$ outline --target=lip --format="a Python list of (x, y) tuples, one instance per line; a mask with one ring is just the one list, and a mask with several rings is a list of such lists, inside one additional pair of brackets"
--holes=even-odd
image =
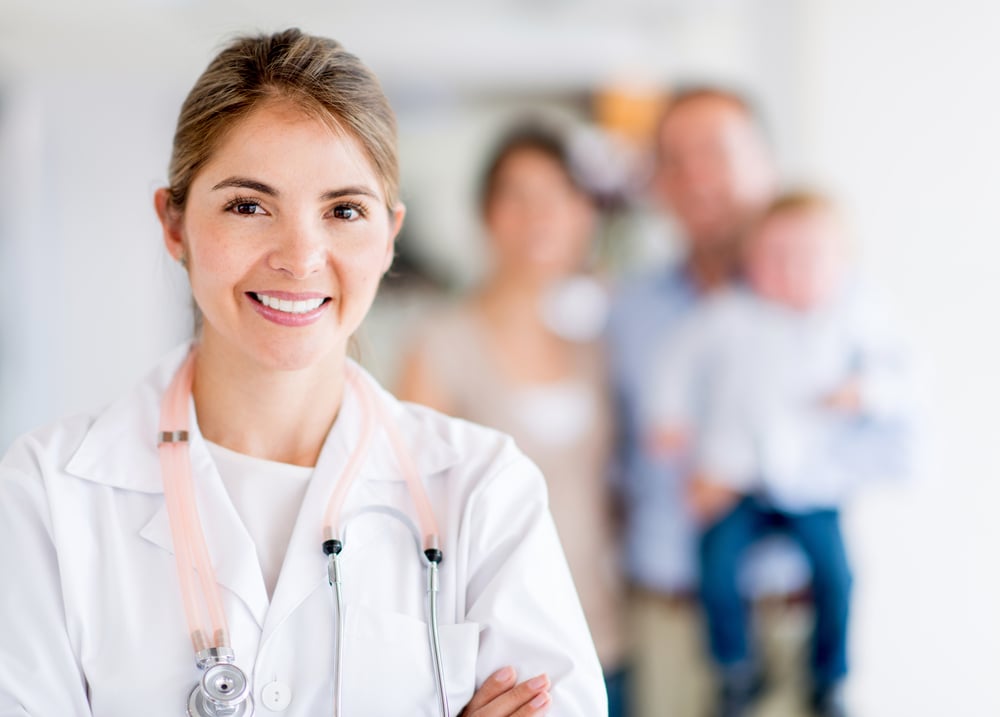
[[(299, 314), (293, 314), (273, 309), (262, 304), (254, 299), (248, 291), (245, 295), (246, 299), (257, 313), (267, 320), (279, 325), (289, 327), (300, 327), (309, 325), (319, 320), (333, 302), (331, 298), (310, 312)], [(329, 298), (326, 294), (311, 292), (299, 293), (275, 291), (261, 291), (256, 293), (263, 294), (283, 300), (298, 301), (319, 298)]]
[(320, 298), (328, 298), (327, 294), (320, 292), (293, 292), (273, 290), (254, 290), (246, 294), (261, 294), (284, 300), (299, 301)]

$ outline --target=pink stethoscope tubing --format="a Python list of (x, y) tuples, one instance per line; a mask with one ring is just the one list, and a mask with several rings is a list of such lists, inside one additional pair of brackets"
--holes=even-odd
[[(189, 445), (189, 404), (193, 385), (196, 348), (190, 352), (168, 386), (161, 406), (159, 444), (165, 499), (168, 514), (185, 614), (196, 656), (218, 648), (231, 650), (229, 629), (195, 500)], [(360, 436), (329, 499), (323, 520), (322, 538), (325, 543), (341, 536), (340, 517), (347, 494), (363, 463), (374, 435), (376, 419), (381, 423), (393, 448), (414, 504), (423, 538), (424, 552), (438, 551), (439, 531), (429, 500), (415, 464), (395, 423), (358, 368), (349, 362), (345, 372), (346, 382), (357, 395), (361, 407), (362, 423)]]

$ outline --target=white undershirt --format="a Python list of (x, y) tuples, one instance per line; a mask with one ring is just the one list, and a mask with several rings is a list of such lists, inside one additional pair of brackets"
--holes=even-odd
[(254, 542), (268, 596), (272, 598), (296, 520), (314, 469), (251, 457), (206, 441), (209, 452), (240, 518)]

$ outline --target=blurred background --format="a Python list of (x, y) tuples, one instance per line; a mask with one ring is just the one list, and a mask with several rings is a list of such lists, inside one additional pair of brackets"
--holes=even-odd
[(575, 121), (619, 191), (619, 200), (599, 229), (599, 263), (612, 279), (668, 261), (678, 253), (674, 227), (642, 189), (643, 163), (659, 100), (682, 82), (720, 83), (747, 92), (762, 111), (784, 178), (826, 187), (844, 203), (858, 238), (860, 260), (889, 296), (920, 360), (928, 437), (917, 481), (868, 490), (845, 517), (857, 575), (851, 696), (861, 715), (999, 715), (1000, 564), (1000, 431), (998, 427), (1000, 344), (993, 312), (1000, 304), (1000, 212), (1000, 82), (1000, 5), (986, 0), (537, 0), (319, 2), (102, 0), (92, 2), (0, 0), (0, 449), (20, 433), (58, 416), (104, 404), (141, 377), (165, 350), (189, 335), (191, 312), (185, 277), (164, 252), (152, 206), (153, 190), (164, 183), (175, 117), (185, 93), (215, 51), (233, 34), (295, 26), (339, 39), (378, 73), (399, 117), (404, 199), (410, 211), (400, 245), (400, 276), (390, 279), (360, 339), (361, 361), (391, 384), (410, 328), (427, 308), (473, 284), (483, 272), (485, 238), (476, 204), (479, 177), (489, 149), (511, 118), (538, 111)]

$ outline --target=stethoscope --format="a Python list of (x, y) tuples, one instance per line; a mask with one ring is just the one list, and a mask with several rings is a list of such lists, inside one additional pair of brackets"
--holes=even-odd
[[(204, 672), (188, 697), (187, 712), (188, 717), (252, 717), (254, 710), (252, 687), (245, 673), (237, 666), (225, 615), (195, 501), (189, 447), (189, 404), (193, 379), (195, 351), (190, 352), (166, 391), (161, 408), (159, 446), (165, 498), (184, 608), (198, 667)], [(337, 628), (334, 647), (334, 715), (341, 717), (345, 616), (340, 556), (346, 539), (340, 519), (345, 498), (368, 453), (377, 418), (389, 438), (414, 503), (422, 535), (421, 558), (427, 569), (429, 640), (442, 717), (450, 717), (441, 653), (438, 620), (439, 565), (443, 557), (439, 544), (439, 533), (433, 512), (416, 467), (394, 421), (354, 364), (347, 364), (346, 379), (359, 398), (363, 417), (361, 435), (330, 497), (324, 516), (321, 547), (327, 558), (327, 578), (333, 592)], [(411, 525), (405, 515), (394, 516)], [(207, 610), (209, 629), (203, 619)]]

